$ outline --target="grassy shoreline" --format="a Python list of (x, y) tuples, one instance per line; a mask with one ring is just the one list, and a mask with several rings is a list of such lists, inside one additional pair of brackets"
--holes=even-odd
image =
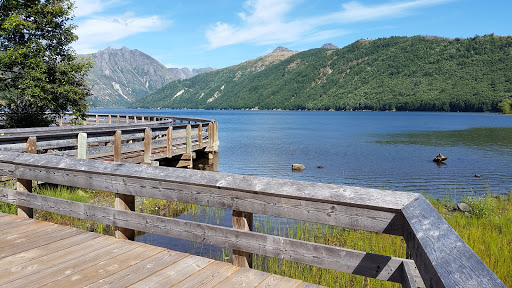
[[(512, 265), (512, 195), (491, 196), (490, 194), (482, 197), (469, 197), (462, 200), (470, 206), (470, 213), (456, 209), (456, 201), (450, 198), (440, 199), (426, 197), (430, 202), (459, 235), (497, 276), (508, 286), (512, 287), (512, 276), (510, 272)], [(268, 216), (255, 218), (254, 230), (258, 232), (352, 249), (397, 257), (406, 258), (406, 246), (402, 237), (298, 221), (291, 225), (284, 225)], [(253, 268), (267, 272), (330, 287), (348, 287), (355, 286), (400, 287), (396, 284), (346, 273), (343, 273), (261, 255), (254, 255)], [(110, 207), (114, 205), (114, 193), (56, 186), (35, 186), (34, 193), (75, 201)], [(136, 207), (140, 212), (170, 217), (176, 217), (188, 211), (193, 214), (208, 213), (197, 205), (138, 197)], [(113, 228), (108, 225), (37, 210), (34, 218), (59, 224), (67, 225), (86, 230), (113, 236)], [(15, 214), (17, 210), (15, 205), (0, 202), (0, 212)], [(225, 249), (225, 253), (217, 260), (230, 261), (232, 251)]]

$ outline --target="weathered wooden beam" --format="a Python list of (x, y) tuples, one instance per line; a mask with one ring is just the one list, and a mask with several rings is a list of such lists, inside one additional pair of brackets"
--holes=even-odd
[[(16, 184), (16, 189), (21, 192), (32, 193), (32, 179), (24, 179), (18, 178)], [(26, 143), (26, 152), (32, 154), (37, 154), (37, 137), (29, 137)], [(18, 206), (17, 212), (18, 216), (26, 218), (33, 218), (33, 209), (28, 207), (22, 206)]]
[(152, 131), (150, 128), (146, 128), (145, 130), (144, 141), (144, 161), (145, 163), (149, 163), (151, 162), (152, 146)]
[(130, 123), (130, 120), (128, 115), (126, 115), (125, 120), (125, 122), (126, 124)]
[(31, 157), (25, 153), (5, 152), (0, 155), (0, 175), (22, 178), (31, 178), (35, 180), (84, 188), (101, 190), (181, 202), (198, 204), (254, 213), (301, 220), (396, 235), (401, 235), (403, 231), (403, 219), (400, 214), (400, 208), (419, 195), (411, 193), (314, 183), (203, 171), (176, 169), (165, 167), (144, 167), (125, 163), (114, 165), (100, 161), (90, 161), (59, 157), (46, 154)]
[(99, 116), (100, 115), (96, 114), (96, 124), (99, 124)]
[(166, 141), (167, 146), (166, 149), (166, 154), (167, 158), (171, 158), (173, 154), (173, 141), (172, 137), (173, 133), (173, 127), (171, 126), (169, 126), (167, 130)]
[(108, 124), (112, 124), (112, 115), (108, 115)]
[(427, 287), (506, 287), (501, 281), (456, 233), (453, 229), (423, 196), (419, 196), (404, 207), (402, 211), (406, 222), (404, 226), (404, 239)]
[(55, 213), (127, 228), (139, 231), (148, 232), (233, 249), (255, 253), (330, 269), (383, 280), (401, 283), (400, 273), (395, 273), (403, 262), (414, 267), (414, 262), (410, 260), (399, 258), (374, 254), (348, 249), (270, 235), (172, 218), (158, 216), (70, 201), (36, 194), (22, 193), (0, 187), (0, 194), (10, 194), (19, 205), (26, 205), (36, 209), (41, 209)]
[(87, 134), (85, 133), (79, 133), (78, 136), (77, 143), (78, 141), (77, 154), (77, 158), (82, 159), (86, 159), (87, 155)]
[(202, 124), (199, 124), (198, 129), (197, 127), (198, 131), (198, 149), (202, 149), (203, 147), (203, 138), (202, 136), (203, 128)]
[[(245, 231), (253, 231), (253, 214), (247, 212), (232, 210), (232, 220), (233, 228)], [(252, 254), (248, 252), (242, 251), (233, 248), (232, 254), (233, 258), (233, 265), (244, 268), (252, 268)]]
[(121, 122), (121, 120), (120, 115), (117, 115), (117, 124), (120, 124)]
[(186, 130), (186, 153), (192, 153), (192, 145), (191, 130), (191, 126), (189, 125), (187, 125)]
[(119, 130), (115, 132), (114, 137), (113, 151), (114, 153), (114, 161), (117, 162), (121, 162), (122, 144), (122, 131)]

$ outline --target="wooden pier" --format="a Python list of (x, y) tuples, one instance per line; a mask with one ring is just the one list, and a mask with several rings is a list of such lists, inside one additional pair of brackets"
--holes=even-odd
[(91, 287), (215, 287), (320, 287), (308, 283), (255, 270), (237, 267), (231, 264), (126, 240), (121, 240), (77, 229), (11, 215), (0, 213), (0, 286), (13, 288), (38, 287)]
[[(178, 156), (184, 167), (190, 167), (194, 154), (212, 155), (218, 147), (217, 124), (214, 120), (196, 119), (181, 119), (155, 116), (122, 124), (121, 120), (130, 117), (107, 115), (91, 116), (93, 125), (69, 127), (0, 130), (0, 175), (17, 178), (17, 190), (0, 188), (0, 201), (18, 205), (18, 216), (32, 218), (32, 208), (116, 226), (116, 238), (133, 240), (135, 231), (148, 232), (233, 249), (233, 265), (244, 268), (239, 269), (227, 264), (190, 256), (186, 258), (206, 262), (184, 273), (197, 276), (186, 278), (177, 284), (189, 287), (200, 287), (187, 281), (216, 278), (219, 272), (227, 276), (217, 285), (206, 281), (205, 287), (239, 287), (248, 276), (256, 286), (273, 282), (275, 287), (287, 287), (281, 278), (265, 274), (250, 270), (253, 253), (402, 284), (403, 287), (506, 287), (444, 220), (421, 194), (276, 179), (148, 165), (156, 161)], [(265, 234), (253, 231), (253, 213), (400, 236), (404, 238), (411, 260)], [(134, 196), (183, 202), (233, 210), (233, 227), (225, 227), (135, 212)], [(70, 201), (32, 193), (33, 181), (116, 193), (115, 208)], [(0, 229), (5, 231), (23, 226), (54, 225), (0, 215)], [(125, 265), (134, 261), (145, 262), (139, 257), (130, 257), (112, 252), (103, 269)], [(0, 248), (19, 249), (20, 257), (30, 257), (30, 241), (14, 247), (7, 233), (0, 238)], [(76, 230), (65, 229), (60, 232), (51, 233), (44, 229), (30, 237), (36, 246), (40, 246), (53, 235), (70, 233), (69, 239)], [(160, 249), (122, 240), (128, 250), (137, 251), (135, 255), (141, 255), (145, 249), (156, 251)], [(1, 262), (8, 258), (0, 258), (0, 267), (12, 271), (18, 266)], [(71, 283), (73, 276), (61, 275), (65, 285)], [(28, 261), (34, 265), (51, 265), (52, 261), (37, 264), (36, 259)], [(21, 235), (31, 235), (30, 230), (19, 229)], [(77, 266), (84, 265), (79, 257), (74, 260)], [(292, 287), (308, 285), (293, 281)], [(84, 273), (99, 274), (85, 267)], [(93, 239), (84, 244), (83, 249), (88, 249)], [(161, 250), (154, 255), (174, 253)], [(180, 139), (177, 135), (179, 129), (185, 136)], [(122, 157), (137, 153), (143, 154), (135, 157)], [(111, 124), (101, 124), (101, 119)]]

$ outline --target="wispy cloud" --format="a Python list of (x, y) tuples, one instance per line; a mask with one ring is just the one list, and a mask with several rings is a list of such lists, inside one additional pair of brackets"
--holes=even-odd
[(75, 2), (75, 6), (74, 13), (76, 17), (81, 17), (104, 11), (107, 8), (115, 4), (117, 2), (115, 1), (92, 0), (76, 0)]
[(137, 17), (133, 12), (128, 12), (121, 16), (99, 17), (95, 17), (89, 18), (77, 23), (78, 27), (75, 32), (79, 36), (79, 40), (73, 45), (76, 51), (81, 54), (90, 53), (97, 51), (97, 47), (102, 44), (114, 41), (133, 35), (144, 32), (157, 31), (163, 29), (171, 21), (165, 20), (158, 16)]
[[(239, 13), (240, 24), (236, 25), (219, 22), (205, 32), (210, 48), (215, 48), (240, 43), (251, 43), (260, 45), (280, 43), (302, 42), (306, 39), (322, 40), (348, 33), (341, 25), (352, 23), (390, 18), (402, 17), (421, 7), (432, 6), (453, 0), (420, 0), (388, 3), (375, 5), (367, 5), (357, 2), (351, 2), (342, 4), (339, 11), (290, 21), (287, 17), (299, 1), (285, 0), (247, 0), (244, 5), (244, 11)], [(327, 27), (337, 24), (338, 28)]]

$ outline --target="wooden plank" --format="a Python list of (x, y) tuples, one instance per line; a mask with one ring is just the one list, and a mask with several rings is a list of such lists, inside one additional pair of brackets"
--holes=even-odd
[(198, 133), (198, 149), (202, 149), (203, 147), (203, 143), (202, 138), (203, 138), (202, 134), (203, 130), (203, 125), (202, 127), (201, 123), (197, 129)]
[(166, 156), (167, 158), (171, 158), (173, 155), (172, 146), (173, 148), (173, 139), (172, 141), (173, 133), (173, 127), (171, 126), (169, 127), (168, 128), (166, 138), (167, 139), (166, 144)]
[(279, 287), (280, 288), (295, 288), (299, 286), (302, 282), (302, 281), (294, 279), (284, 277), (276, 275), (272, 275), (268, 277), (256, 287), (263, 288)]
[(264, 272), (247, 268), (241, 268), (216, 286), (216, 288), (221, 288), (244, 287), (256, 287), (260, 283), (272, 274)]
[[(340, 222), (339, 226), (393, 234), (400, 233), (402, 220), (393, 207), (400, 207), (407, 200), (416, 198), (418, 194), (324, 184), (236, 175), (214, 172), (177, 169), (173, 171), (166, 167), (135, 167), (129, 164), (121, 164), (114, 167), (100, 161), (80, 162), (74, 159), (65, 159), (49, 155), (38, 155), (37, 159), (26, 159), (26, 156), (11, 152), (0, 154), (0, 171), (5, 175), (21, 177), (25, 175), (41, 181), (73, 186), (114, 192), (120, 190), (127, 194), (205, 205), (302, 220), (303, 219), (329, 224)], [(309, 212), (317, 216), (309, 219)], [(323, 206), (321, 214), (316, 210)], [(302, 206), (294, 208), (293, 203)], [(11, 162), (16, 164), (15, 170)], [(60, 175), (66, 175), (65, 179)]]
[(165, 249), (165, 250), (145, 260), (135, 264), (130, 267), (108, 277), (106, 277), (98, 281), (87, 286), (87, 288), (105, 288), (109, 287), (113, 288), (118, 287), (120, 288), (129, 286), (167, 267), (188, 256), (188, 254), (173, 251)]
[(57, 280), (69, 274), (77, 272), (121, 254), (125, 253), (128, 251), (132, 250), (141, 245), (140, 243), (129, 241), (122, 241), (108, 247), (90, 252), (86, 254), (80, 253), (74, 254), (71, 260), (63, 262), (62, 259), (55, 259), (50, 267), (42, 270), (35, 271), (23, 277), (8, 283), (10, 287), (17, 287), (24, 288), (28, 286), (32, 283), (38, 283), (38, 286), (42, 286)]
[[(1, 224), (0, 225), (0, 232), (1, 230), (3, 234), (5, 230), (22, 225), (26, 223), (34, 222), (34, 220), (33, 219), (23, 218), (17, 217), (19, 216), (11, 215), (14, 217), (8, 217), (10, 216), (4, 217), (2, 218), (4, 218)], [(6, 221), (6, 223), (3, 223), (3, 221)], [(12, 218), (15, 217), (14, 219)]]
[(322, 286), (318, 285), (305, 282), (304, 282), (299, 286), (297, 287), (300, 288), (324, 288), (324, 286)]
[[(8, 257), (0, 257), (0, 267), (8, 267), (21, 265), (26, 262), (43, 257), (62, 250), (69, 248), (99, 237), (101, 235), (94, 233), (82, 231), (83, 232), (64, 239), (56, 239), (56, 241), (52, 242), (30, 249), (26, 249), (25, 251), (12, 255)], [(55, 243), (55, 246), (50, 244)]]
[(150, 163), (151, 161), (151, 153), (152, 147), (151, 149), (152, 141), (152, 132), (150, 128), (146, 128), (145, 130), (144, 143), (144, 162), (146, 163)]
[(136, 264), (154, 255), (163, 251), (165, 249), (158, 247), (154, 247), (147, 245), (142, 245), (127, 252), (108, 259), (74, 273), (65, 273), (68, 275), (55, 281), (53, 281), (44, 286), (39, 287), (63, 288), (72, 287), (82, 287), (98, 281), (103, 278), (113, 275), (120, 271)]
[(210, 264), (215, 261), (210, 259), (191, 255), (177, 262), (142, 280), (128, 287), (138, 287), (142, 288), (151, 287), (170, 287), (174, 285)]
[(7, 257), (21, 253), (31, 249), (39, 247), (65, 239), (74, 236), (78, 235), (83, 234), (83, 231), (76, 229), (50, 229), (46, 231), (39, 233), (34, 237), (21, 242), (22, 245), (17, 245), (21, 243), (17, 241), (15, 245), (10, 245), (10, 247), (5, 247), (9, 249), (0, 249), (0, 257), (2, 258)]
[(7, 267), (0, 266), (0, 279), (2, 279), (2, 283), (6, 284), (16, 280), (24, 278), (29, 275), (50, 269), (56, 269), (63, 266), (68, 262), (74, 259), (82, 257), (84, 255), (97, 251), (108, 251), (105, 248), (113, 245), (115, 238), (104, 236), (80, 244), (70, 248), (60, 250), (57, 252), (35, 259), (25, 262), (15, 266)]
[(451, 227), (423, 196), (420, 196), (402, 209), (406, 222), (404, 237), (410, 252), (425, 283), (426, 287), (506, 287), (501, 281), (456, 233)]
[(18, 203), (38, 209), (45, 209), (51, 212), (141, 231), (150, 232), (177, 238), (184, 239), (254, 253), (302, 263), (339, 271), (395, 282), (402, 281), (401, 275), (395, 273), (401, 263), (413, 261), (404, 259), (380, 255), (286, 238), (206, 224), (115, 209), (70, 201), (41, 195), (25, 193), (19, 193), (12, 191), (18, 195)]
[(116, 162), (120, 162), (121, 160), (121, 152), (122, 132), (121, 130), (117, 130), (114, 135), (114, 142), (113, 146), (114, 146), (113, 150), (114, 154), (114, 161)]
[(225, 262), (220, 262), (216, 261), (190, 276), (172, 287), (180, 288), (178, 287), (195, 287), (199, 288), (204, 287), (213, 287), (220, 283), (225, 279), (241, 268), (239, 268)]

